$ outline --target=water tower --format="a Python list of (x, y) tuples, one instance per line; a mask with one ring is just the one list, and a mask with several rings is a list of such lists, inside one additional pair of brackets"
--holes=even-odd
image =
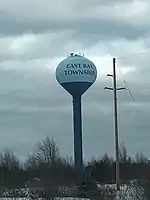
[(65, 89), (72, 95), (73, 99), (73, 112), (74, 132), (74, 160), (76, 169), (80, 171), (83, 167), (83, 161), (82, 140), (82, 125), (81, 104), (81, 97), (90, 86), (95, 82), (97, 75), (97, 71), (95, 65), (88, 59), (83, 56), (77, 54), (71, 53), (70, 54), (70, 55), (59, 64), (56, 70), (56, 78), (60, 85)]

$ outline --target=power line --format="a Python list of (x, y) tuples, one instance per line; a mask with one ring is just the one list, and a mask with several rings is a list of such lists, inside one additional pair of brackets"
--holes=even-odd
[(125, 85), (126, 89), (129, 93), (130, 96), (133, 101), (133, 102), (137, 102), (136, 101), (132, 92), (129, 86), (122, 73), (119, 67), (117, 67), (118, 70), (122, 78)]

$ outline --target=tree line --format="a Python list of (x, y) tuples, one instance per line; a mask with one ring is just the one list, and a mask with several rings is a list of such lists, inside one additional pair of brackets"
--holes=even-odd
[[(90, 183), (91, 188), (92, 182), (105, 183), (114, 183), (115, 179), (115, 160), (107, 154), (98, 159), (93, 159), (88, 162), (84, 164), (84, 171), (82, 174), (77, 172), (74, 166), (72, 159), (68, 159), (61, 156), (58, 147), (53, 139), (47, 138), (37, 144), (34, 152), (28, 157), (23, 164), (12, 151), (8, 150), (1, 152), (0, 157), (0, 182), (1, 188), (14, 188), (35, 187), (52, 188), (56, 186), (69, 186), (82, 185)], [(133, 158), (129, 156), (126, 149), (124, 145), (122, 145), (119, 150), (120, 168), (120, 174), (121, 182), (124, 183), (132, 180), (149, 181), (150, 175), (150, 163), (149, 159), (142, 154), (137, 153), (135, 157)]]

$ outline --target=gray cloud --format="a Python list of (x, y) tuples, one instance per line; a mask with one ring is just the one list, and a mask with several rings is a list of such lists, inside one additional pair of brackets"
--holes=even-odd
[[(72, 4), (70, 1), (64, 0), (61, 4), (56, 1), (52, 6), (50, 2), (44, 1), (40, 2), (30, 1), (25, 1), (21, 2), (14, 0), (10, 2), (8, 1), (0, 1), (0, 21), (1, 25), (0, 30), (1, 40), (0, 54), (2, 60), (24, 60), (42, 58), (55, 58), (65, 56), (71, 51), (81, 50), (85, 52), (95, 46), (98, 46), (100, 52), (104, 54), (119, 55), (125, 52), (130, 53), (130, 48), (128, 49), (130, 43), (137, 46), (136, 41), (140, 42), (146, 35), (144, 43), (149, 36), (149, 25), (148, 16), (150, 7), (148, 1), (113, 1), (113, 6), (110, 1), (99, 1), (95, 0), (90, 3), (76, 1)], [(126, 46), (123, 51), (119, 51), (122, 45)], [(131, 12), (132, 8), (137, 12)], [(93, 53), (97, 55), (97, 50)]]
[[(51, 2), (43, 1), (32, 1), (20, 2), (15, 0), (10, 3), (1, 1), (0, 4), (2, 8), (0, 14), (0, 21), (1, 25), (0, 30), (1, 34), (6, 35), (16, 35), (26, 33), (33, 33), (35, 34), (50, 31), (54, 32), (65, 31), (72, 31), (71, 39), (73, 39), (72, 37), (83, 40), (86, 36), (90, 41), (85, 40), (89, 44), (90, 42), (95, 43), (99, 41), (104, 40), (120, 38), (125, 38), (129, 40), (135, 40), (142, 37), (149, 29), (149, 22), (145, 23), (142, 23), (145, 15), (140, 16), (135, 14), (135, 19), (133, 22), (132, 17), (126, 17), (126, 11), (123, 17), (121, 10), (125, 4), (127, 11), (131, 7), (134, 1), (124, 1), (124, 3), (120, 1), (113, 1), (112, 4), (110, 0), (108, 1), (93, 1), (87, 4), (84, 0), (82, 3), (80, 1), (76, 1), (72, 4), (70, 1), (64, 0), (61, 4), (56, 1), (52, 6)], [(139, 22), (141, 21), (141, 23), (136, 23)], [(120, 6), (120, 8), (116, 6)]]

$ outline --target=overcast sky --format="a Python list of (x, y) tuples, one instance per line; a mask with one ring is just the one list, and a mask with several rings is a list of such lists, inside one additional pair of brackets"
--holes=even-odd
[(55, 70), (60, 61), (68, 56), (68, 52), (82, 52), (88, 58), (94, 62), (98, 70), (98, 76), (97, 80), (84, 96), (82, 101), (83, 107), (83, 132), (84, 154), (85, 161), (93, 156), (98, 157), (102, 155), (106, 152), (113, 156), (114, 152), (113, 100), (113, 96), (111, 91), (104, 91), (104, 86), (111, 86), (112, 82), (111, 78), (106, 77), (107, 73), (112, 73), (112, 58), (117, 57), (117, 68), (118, 86), (125, 86), (123, 78), (127, 81), (128, 85), (132, 92), (136, 101), (134, 103), (128, 91), (122, 91), (118, 93), (119, 103), (119, 135), (120, 143), (124, 143), (128, 150), (129, 154), (134, 156), (136, 152), (142, 152), (150, 158), (150, 66), (150, 4), (149, 0), (94, 0), (90, 1), (84, 0), (53, 0), (0, 0), (0, 150), (7, 148), (11, 149), (22, 159), (32, 152), (35, 144), (45, 138), (46, 136), (53, 137), (59, 147), (61, 155), (66, 156), (73, 156), (72, 103), (71, 96), (56, 82), (55, 75)]

